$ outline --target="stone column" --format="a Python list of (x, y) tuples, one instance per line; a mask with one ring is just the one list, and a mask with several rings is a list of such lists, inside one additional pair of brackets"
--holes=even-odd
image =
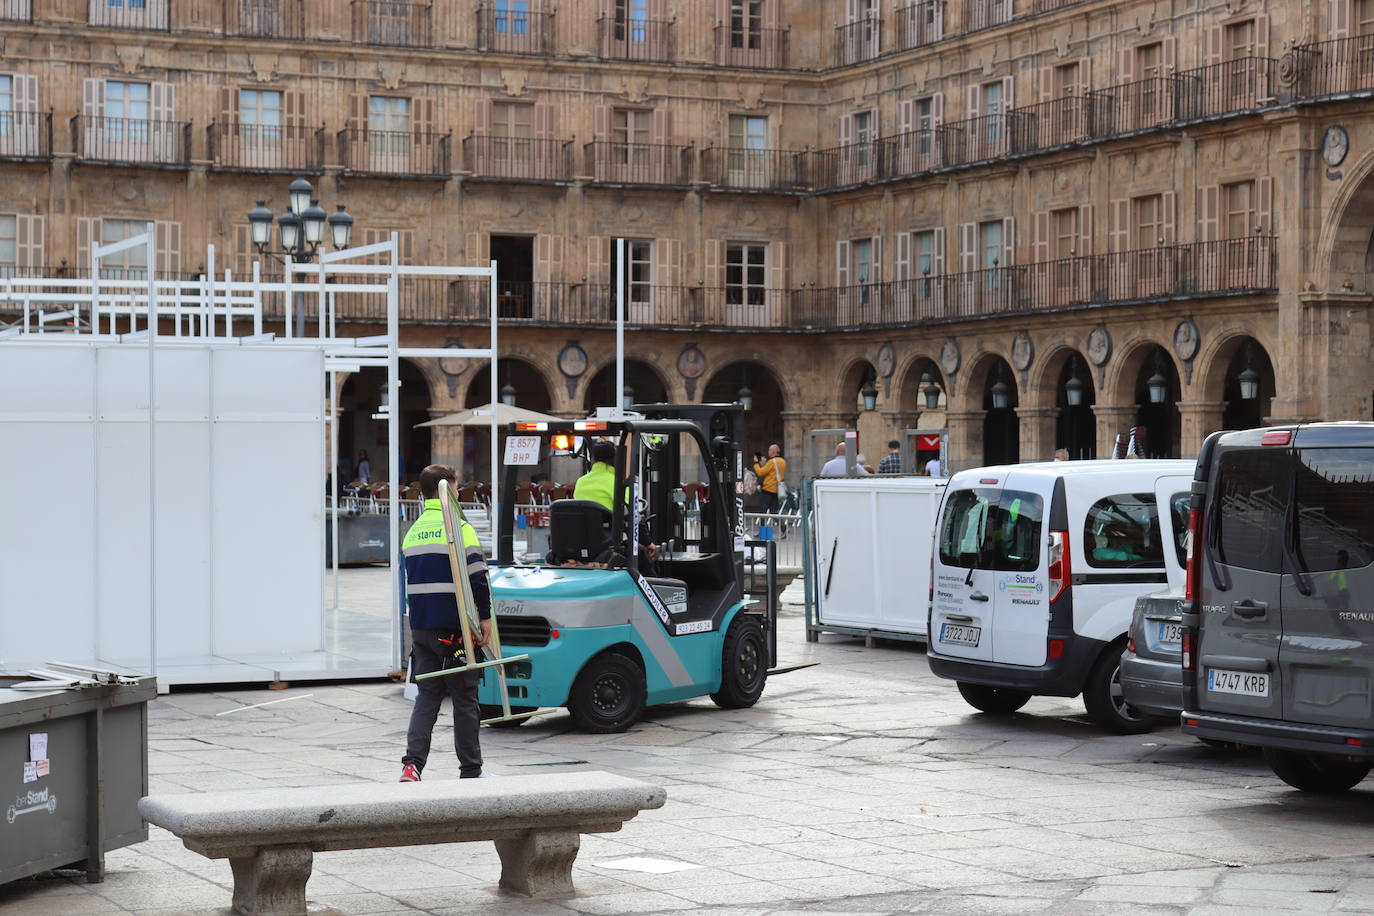
[(1093, 405), (1092, 409), (1097, 425), (1097, 454), (1099, 458), (1108, 458), (1112, 456), (1117, 434), (1125, 436), (1134, 424), (1137, 411), (1137, 405), (1119, 406)]
[(1047, 406), (1037, 407), (1017, 407), (1016, 412), (1019, 420), (1020, 440), (1020, 458), (1021, 462), (1051, 460), (1056, 446), (1056, 424), (1060, 411), (1059, 407)]
[(986, 411), (980, 410), (954, 411), (946, 411), (948, 435), (948, 448), (946, 458), (947, 467), (942, 468), (943, 473), (948, 476), (956, 471), (983, 465), (983, 425)]
[(1221, 427), (1226, 404), (1221, 401), (1182, 401), (1177, 404), (1180, 416), (1180, 456), (1191, 457), (1197, 455), (1206, 436)]
[[(1374, 368), (1368, 358), (1372, 341), (1371, 323), (1374, 319), (1374, 296), (1343, 291), (1300, 293), (1303, 313), (1301, 350), (1297, 362), (1287, 364), (1271, 355), (1278, 394), (1273, 401), (1266, 422), (1272, 424), (1324, 420), (1371, 420), (1371, 392), (1374, 388)], [(1282, 397), (1286, 391), (1295, 393), (1291, 400)]]

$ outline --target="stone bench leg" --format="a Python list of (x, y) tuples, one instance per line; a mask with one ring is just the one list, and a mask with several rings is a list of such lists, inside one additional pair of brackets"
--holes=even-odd
[(494, 841), (502, 863), (500, 886), (534, 898), (570, 897), (575, 894), (571, 876), (571, 869), (580, 847), (580, 832), (565, 831), (531, 831), (518, 838)]
[(281, 846), (260, 849), (255, 856), (229, 859), (234, 879), (233, 912), (247, 916), (266, 913), (275, 916), (307, 916), (306, 885), (312, 872), (313, 854), (310, 848), (305, 846)]

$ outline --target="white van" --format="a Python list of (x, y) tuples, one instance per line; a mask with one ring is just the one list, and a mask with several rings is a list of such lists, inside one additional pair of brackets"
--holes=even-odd
[(1165, 589), (1181, 593), (1184, 583), (1184, 546), (1194, 461), (1141, 459), (1036, 463), (969, 470), (951, 477), (941, 508), (933, 557), (928, 660), (934, 674), (957, 681), (961, 694), (972, 706), (989, 713), (1013, 713), (1034, 695), (1073, 696), (1082, 693), (1089, 716), (1102, 727), (1121, 734), (1148, 731), (1153, 721), (1122, 701), (1119, 670), (1136, 597)]

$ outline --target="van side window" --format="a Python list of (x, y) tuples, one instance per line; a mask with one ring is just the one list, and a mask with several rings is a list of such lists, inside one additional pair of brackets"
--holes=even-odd
[(1211, 542), (1219, 562), (1227, 565), (1272, 573), (1282, 572), (1283, 539), (1286, 526), (1290, 465), (1287, 451), (1253, 449), (1226, 452), (1220, 456), (1213, 508), (1215, 519)]
[(1362, 568), (1374, 561), (1374, 449), (1365, 448), (1300, 449), (1295, 484), (1297, 558), (1305, 572)]
[(965, 568), (978, 568), (1002, 571), (1034, 571), (1038, 569), (1043, 502), (1040, 496), (1028, 492), (988, 489), (970, 489), (956, 491), (948, 497), (939, 539), (940, 560), (944, 565)]
[(1152, 493), (1116, 494), (1097, 501), (1086, 513), (1083, 553), (1091, 566), (1102, 568), (1164, 567), (1163, 544), (1155, 497)]
[(1188, 543), (1191, 536), (1189, 529), (1189, 520), (1191, 505), (1191, 492), (1181, 492), (1173, 494), (1170, 498), (1170, 513), (1173, 530), (1176, 554), (1179, 566), (1186, 568), (1186, 559)]

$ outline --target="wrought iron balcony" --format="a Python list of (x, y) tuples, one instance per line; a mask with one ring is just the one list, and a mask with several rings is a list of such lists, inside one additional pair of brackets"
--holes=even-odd
[(169, 7), (172, 0), (90, 0), (88, 8), (88, 21), (91, 26), (126, 29), (168, 31), (169, 26)]
[(237, 121), (213, 122), (207, 129), (208, 152), (215, 169), (227, 171), (272, 172), (319, 172), (323, 166), (325, 133), (322, 127), (247, 124)]
[(389, 131), (352, 127), (340, 131), (337, 135), (340, 155), (347, 171), (357, 174), (368, 174), (420, 179), (447, 179), (451, 176), (450, 135), (426, 131)]
[(782, 69), (786, 67), (787, 29), (745, 29), (725, 24), (715, 26), (716, 65), (753, 69)]
[(1180, 116), (1180, 119), (1210, 118), (1254, 110), (1277, 102), (1279, 60), (1260, 57), (1243, 57), (1237, 59), (1184, 71), (1180, 76), (1191, 84), (1190, 91), (1194, 98), (1195, 109)]
[(664, 186), (687, 186), (691, 180), (691, 162), (693, 147), (667, 144), (629, 143), (613, 141), (592, 141), (584, 146), (586, 166), (596, 182), (610, 184)]
[(432, 6), (427, 2), (404, 2), (400, 0), (352, 0), (354, 41), (365, 44), (425, 48), (433, 47)]
[(514, 8), (513, 4), (505, 7), (481, 6), (477, 11), (479, 49), (504, 53), (542, 55), (551, 53), (554, 42), (554, 14)]
[(39, 161), (52, 159), (52, 114), (48, 112), (35, 112), (0, 110), (0, 160), (17, 161)]
[(1007, 23), (1012, 19), (1012, 0), (971, 0), (962, 10), (965, 17), (963, 32), (971, 32)]
[(181, 168), (189, 167), (191, 143), (191, 122), (76, 115), (70, 121), (74, 154), (78, 160), (113, 164)]
[(223, 9), (224, 20), (223, 25), (224, 34), (242, 37), (254, 37), (297, 40), (305, 37), (304, 20), (304, 0), (224, 0)]
[(1099, 99), (1093, 92), (1078, 96), (1066, 96), (1015, 109), (1015, 113), (1022, 118), (1023, 144), (1025, 149), (1047, 149), (1090, 141), (1105, 134), (1103, 120), (1104, 111)]
[(835, 28), (834, 64), (838, 66), (850, 65), (873, 59), (880, 55), (882, 48), (882, 21), (877, 18), (864, 18)]
[(809, 153), (799, 151), (740, 148), (721, 148), (709, 147), (700, 151), (700, 179), (722, 188), (741, 190), (796, 192), (807, 190), (810, 186), (808, 163)]
[(463, 140), (463, 167), (475, 177), (524, 181), (569, 181), (572, 177), (572, 141), (555, 139), (539, 139), (490, 136), (469, 136)]
[(1312, 98), (1321, 98), (1374, 91), (1374, 35), (1363, 35), (1354, 37), (1324, 41), (1295, 48), (1283, 59), (1281, 73), (1300, 95)]
[(900, 50), (906, 50), (930, 44), (943, 38), (945, 7), (944, 0), (922, 0), (896, 10), (896, 47)]
[(1034, 13), (1043, 13), (1064, 7), (1075, 5), (1085, 0), (1034, 0), (1033, 9)]
[(883, 141), (875, 139), (817, 151), (810, 153), (812, 162), (811, 173), (818, 188), (833, 189), (853, 186), (877, 180), (885, 175), (881, 164), (886, 147)]
[(0, 21), (9, 21), (28, 22), (32, 20), (32, 5), (31, 0), (0, 0)]
[(985, 115), (945, 124), (940, 127), (946, 160), (951, 163), (972, 163), (998, 159), (1026, 152), (1033, 148), (1030, 143), (1029, 119), (1019, 108), (1002, 113)]
[(599, 56), (604, 59), (668, 62), (674, 59), (673, 34), (674, 21), (654, 20), (603, 16), (598, 19)]

